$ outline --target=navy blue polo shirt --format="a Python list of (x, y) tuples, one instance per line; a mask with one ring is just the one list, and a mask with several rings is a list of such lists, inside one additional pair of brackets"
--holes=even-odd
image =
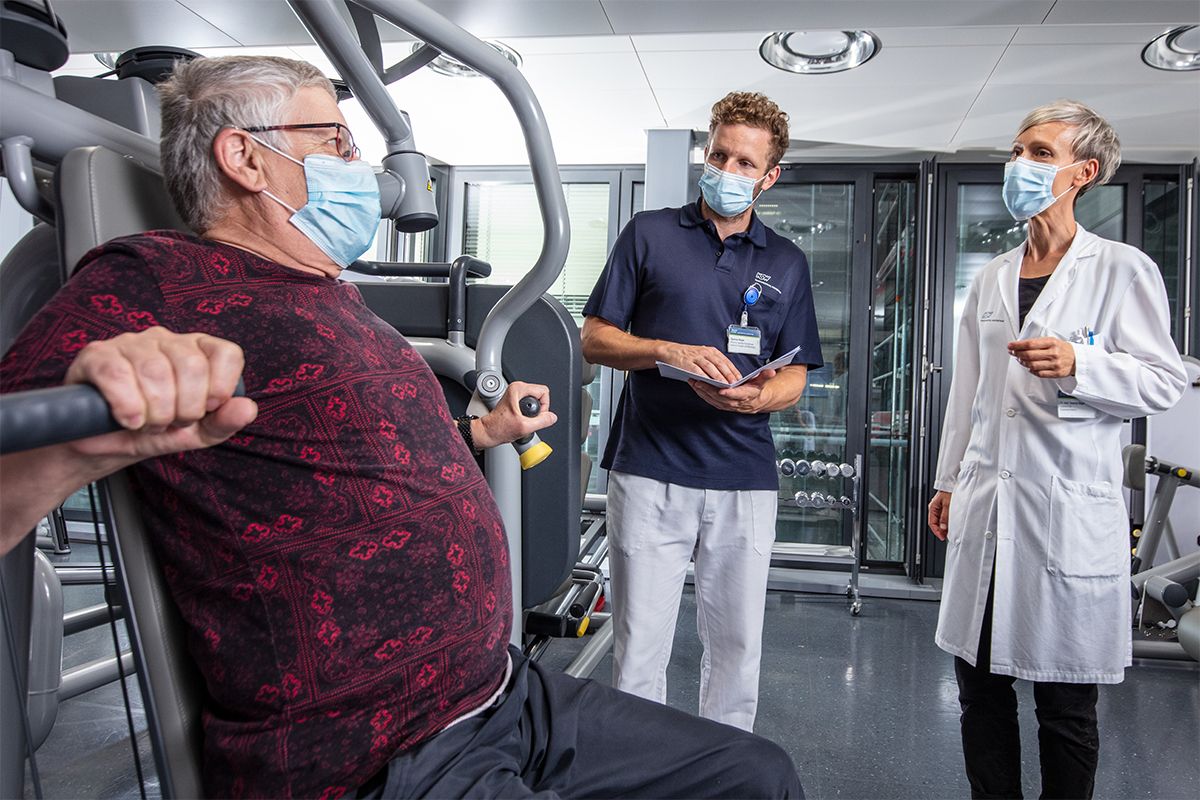
[[(692, 345), (709, 345), (723, 351), (744, 375), (800, 345), (792, 363), (817, 368), (823, 365), (813, 305), (809, 266), (802, 250), (764, 225), (753, 213), (749, 229), (721, 241), (712, 222), (701, 217), (699, 202), (680, 208), (639, 212), (623, 230), (582, 313), (601, 318), (635, 336)], [(653, 369), (631, 371), (620, 400), (602, 463), (604, 468), (691, 487), (727, 490), (778, 490), (778, 480), (768, 412), (753, 415), (719, 411), (703, 401), (686, 382), (666, 379)], [(748, 311), (748, 323), (762, 330), (761, 355), (728, 354), (726, 327), (740, 322), (744, 292), (754, 282), (763, 287), (760, 299)]]

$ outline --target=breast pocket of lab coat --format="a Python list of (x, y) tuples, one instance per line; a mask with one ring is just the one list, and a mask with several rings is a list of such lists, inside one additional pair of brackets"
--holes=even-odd
[(1047, 555), (1047, 569), (1054, 576), (1069, 578), (1115, 578), (1125, 573), (1129, 556), (1128, 551), (1126, 510), (1119, 492), (1108, 482), (1083, 483), (1053, 476), (1051, 482)]

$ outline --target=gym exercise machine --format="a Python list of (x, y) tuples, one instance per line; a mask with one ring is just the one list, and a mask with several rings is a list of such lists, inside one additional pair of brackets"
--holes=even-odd
[[(493, 407), (505, 391), (509, 374), (550, 385), (561, 422), (545, 434), (544, 444), (560, 452), (554, 468), (522, 473), (547, 451), (536, 436), (521, 445), (521, 456), (505, 447), (488, 452), (484, 467), (509, 533), (516, 610), (548, 601), (574, 573), (579, 548), (580, 466), (574, 455), (581, 440), (581, 360), (576, 326), (564, 307), (544, 295), (563, 268), (569, 241), (569, 222), (551, 141), (540, 106), (520, 72), (491, 48), (414, 0), (357, 0), (349, 5), (357, 40), (341, 17), (335, 0), (290, 0), (294, 11), (340, 72), (347, 90), (359, 98), (388, 143), (379, 180), (384, 216), (404, 232), (424, 231), (438, 222), (424, 157), (415, 147), (411, 124), (386, 93), (386, 87), (444, 52), (494, 81), (511, 104), (523, 131), (544, 228), (542, 251), (530, 272), (513, 289), (466, 284), (466, 274), (480, 266), (460, 263), (464, 292), (452, 299), (450, 284), (363, 284), (366, 302), (435, 361), (453, 408), (461, 412), (469, 401)], [(88, 248), (114, 237), (156, 228), (181, 228), (158, 177), (157, 115), (151, 81), (189, 53), (171, 48), (140, 48), (118, 59), (119, 80), (52, 79), (49, 72), (62, 64), (67, 55), (66, 33), (52, 11), (5, 5), (5, 26), (22, 26), (21, 52), (0, 51), (0, 131), (6, 177), (20, 203), (41, 222), (0, 268), (4, 284), (0, 320), (14, 332), (51, 296)], [(156, 568), (126, 482), (118, 474), (101, 491), (108, 530), (119, 562), (117, 571), (164, 796), (187, 796), (198, 792), (196, 709), (201, 689), (184, 661), (178, 620)], [(0, 693), (25, 705), (31, 620), (61, 618), (61, 609), (31, 611), (33, 544), (28, 538), (0, 563), (7, 615), (0, 641)], [(5, 725), (0, 736), (0, 787), (5, 797), (22, 794), (24, 752), (34, 744), (28, 726)], [(425, 45), (399, 64), (383, 68), (375, 14), (412, 34)], [(600, 596), (581, 582), (567, 605), (568, 614), (583, 594), (589, 616)], [(364, 272), (403, 274), (412, 265), (356, 264)], [(423, 266), (451, 278), (458, 263)]]
[[(1143, 527), (1134, 529), (1131, 534), (1131, 588), (1134, 599), (1134, 654), (1140, 657), (1200, 660), (1200, 609), (1195, 603), (1196, 584), (1200, 579), (1200, 550), (1180, 556), (1170, 521), (1170, 510), (1178, 490), (1183, 487), (1200, 488), (1200, 474), (1193, 468), (1169, 463), (1146, 455), (1146, 446), (1134, 444), (1124, 448), (1125, 487), (1139, 491), (1145, 491), (1147, 473), (1157, 476), (1158, 483)], [(1164, 546), (1171, 560), (1157, 566), (1153, 566), (1159, 545)], [(1196, 544), (1200, 548), (1200, 529)]]

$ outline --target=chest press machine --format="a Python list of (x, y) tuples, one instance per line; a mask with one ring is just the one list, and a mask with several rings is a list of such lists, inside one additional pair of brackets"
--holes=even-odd
[[(487, 452), (483, 466), (509, 533), (516, 618), (539, 604), (541, 642), (550, 629), (543, 617), (558, 612), (576, 624), (559, 626), (563, 635), (575, 635), (596, 604), (597, 572), (577, 569), (580, 512), (586, 476), (578, 456), (590, 413), (577, 327), (563, 305), (544, 295), (562, 270), (570, 240), (567, 211), (549, 133), (537, 99), (519, 71), (488, 46), (414, 0), (358, 0), (348, 3), (358, 40), (338, 13), (336, 0), (288, 0), (383, 133), (389, 146), (379, 178), (384, 213), (402, 232), (424, 231), (438, 222), (431, 193), (408, 189), (428, 184), (428, 165), (415, 147), (408, 117), (396, 108), (385, 88), (444, 52), (492, 79), (510, 102), (524, 133), (544, 228), (543, 250), (530, 272), (513, 288), (466, 284), (467, 272), (482, 273), (487, 268), (461, 259), (453, 264), (360, 263), (357, 269), (374, 275), (446, 275), (448, 283), (379, 283), (360, 286), (368, 306), (408, 338), (428, 360), (442, 384), (452, 411), (462, 414), (472, 397), (492, 407), (503, 395), (509, 375), (548, 385), (560, 420), (543, 438), (557, 453), (545, 466), (523, 473), (518, 455), (506, 447)], [(4, 173), (21, 204), (42, 221), (0, 266), (0, 317), (7, 345), (31, 315), (54, 293), (88, 249), (115, 237), (158, 228), (184, 229), (159, 178), (157, 100), (144, 76), (169, 70), (169, 60), (187, 52), (166, 49), (166, 67), (128, 60), (129, 74), (116, 82), (87, 79), (88, 87), (63, 85), (49, 77), (67, 55), (65, 32), (57, 19), (34, 17), (4, 23), (28, 25), (30, 52), (0, 51), (0, 138), (4, 151)], [(127, 478), (121, 473), (102, 482), (102, 507), (164, 797), (201, 795), (199, 711), (204, 699), (203, 683), (187, 653), (182, 624), (162, 577)], [(55, 629), (58, 622), (32, 601), (34, 546), (31, 536), (0, 562), (6, 613), (0, 620), (0, 688), (5, 704), (27, 695), (31, 629)], [(106, 430), (107, 412), (95, 391), (88, 410), (64, 412), (54, 392), (78, 393), (75, 387), (52, 392), (22, 410), (33, 423), (13, 425), (14, 397), (0, 401), (0, 452), (9, 450), (8, 432), (23, 428), (25, 448), (69, 439), (63, 419), (78, 421), (75, 438)], [(43, 732), (6, 724), (0, 734), (0, 794), (13, 797), (23, 793), (23, 762), (53, 722), (53, 710), (41, 716)], [(408, 59), (383, 69), (375, 14), (426, 43)], [(605, 625), (584, 654), (593, 665), (610, 637)], [(105, 106), (113, 122), (79, 106)], [(54, 646), (34, 637), (34, 649)]]

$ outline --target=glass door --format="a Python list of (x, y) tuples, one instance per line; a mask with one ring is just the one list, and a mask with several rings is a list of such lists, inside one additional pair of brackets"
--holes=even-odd
[(912, 434), (913, 358), (917, 308), (918, 183), (907, 178), (876, 178), (874, 196), (870, 379), (868, 395), (869, 446), (866, 453), (865, 516), (865, 562), (903, 562), (907, 556), (906, 522), (909, 516)]
[[(779, 183), (756, 204), (760, 220), (803, 250), (809, 263), (818, 328), (825, 365), (809, 373), (804, 395), (798, 405), (772, 415), (771, 424), (778, 458), (839, 463), (854, 459), (847, 445), (850, 407), (851, 282), (853, 262), (855, 182)], [(780, 545), (799, 544), (846, 545), (849, 541), (842, 510), (830, 508), (799, 508), (791, 501), (798, 491), (827, 493), (836, 491), (842, 482), (812, 475), (781, 479), (777, 541)]]
[[(857, 518), (865, 563), (898, 570), (906, 559), (911, 437), (909, 408), (911, 401), (918, 192), (915, 172), (908, 168), (893, 178), (882, 169), (791, 166), (755, 207), (763, 222), (804, 250), (810, 266), (815, 309), (825, 365), (809, 373), (805, 394), (796, 406), (771, 416), (778, 458), (839, 465), (852, 464), (856, 455), (864, 456), (863, 515)], [(856, 517), (836, 507), (799, 506), (793, 501), (798, 492), (841, 500), (850, 492), (848, 480), (812, 474), (781, 478), (776, 552), (779, 556), (803, 560), (848, 556)]]

